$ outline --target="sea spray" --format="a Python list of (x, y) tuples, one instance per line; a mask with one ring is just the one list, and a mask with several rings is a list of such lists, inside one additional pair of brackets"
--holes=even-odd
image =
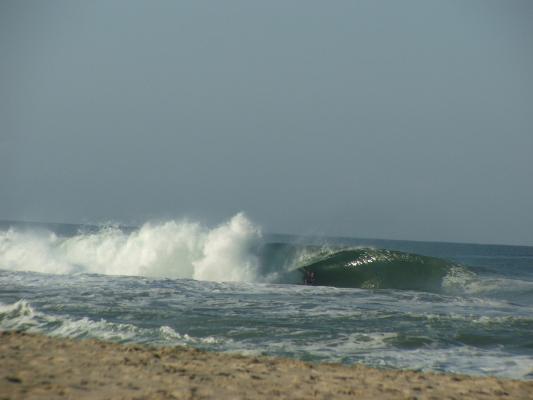
[(238, 214), (228, 222), (208, 232), (204, 241), (202, 251), (202, 257), (192, 263), (194, 267), (193, 278), (201, 280), (230, 281), (255, 281), (258, 277), (259, 260), (257, 254), (258, 247), (261, 240), (261, 231), (255, 226), (242, 214)]
[(61, 237), (51, 232), (23, 232), (12, 229), (0, 232), (0, 268), (15, 271), (31, 271), (57, 274), (76, 273), (93, 273), (109, 275), (126, 275), (175, 278), (192, 278), (204, 280), (237, 281), (252, 281), (257, 278), (259, 265), (255, 251), (258, 247), (261, 239), (261, 231), (246, 218), (243, 213), (239, 213), (225, 223), (212, 229), (203, 226), (198, 223), (186, 221), (169, 221), (161, 223), (146, 223), (139, 228), (128, 233), (117, 227), (104, 227), (93, 233), (79, 233), (71, 237)]

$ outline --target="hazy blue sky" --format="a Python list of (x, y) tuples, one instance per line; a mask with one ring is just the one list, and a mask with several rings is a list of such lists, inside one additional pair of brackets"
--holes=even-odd
[(410, 239), (533, 244), (533, 1), (272, 1), (0, 1), (0, 218), (48, 221), (93, 222), (106, 220), (139, 223), (147, 219), (189, 216), (210, 223), (219, 223), (241, 210), (270, 232)]

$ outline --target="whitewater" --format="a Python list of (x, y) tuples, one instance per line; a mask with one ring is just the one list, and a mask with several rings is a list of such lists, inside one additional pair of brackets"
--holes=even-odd
[(64, 274), (79, 272), (113, 275), (128, 275), (222, 281), (253, 281), (258, 278), (257, 273), (258, 260), (254, 254), (254, 248), (260, 244), (261, 232), (242, 214), (238, 214), (225, 224), (213, 229), (208, 229), (197, 223), (185, 221), (169, 221), (158, 224), (147, 223), (138, 229), (127, 232), (116, 226), (104, 226), (94, 231), (85, 232), (81, 230), (71, 237), (60, 237), (56, 233), (45, 230), (39, 231), (20, 231), (9, 229), (0, 234), (0, 265), (9, 270), (28, 270), (47, 273)]
[(186, 345), (210, 350), (291, 357), (316, 362), (364, 363), (373, 366), (533, 379), (533, 247), (394, 241), (347, 238), (316, 238), (266, 234), (242, 213), (227, 221), (211, 227), (187, 219), (152, 222), (136, 227), (0, 222), (0, 330), (18, 330), (62, 337), (89, 338), (163, 346)]

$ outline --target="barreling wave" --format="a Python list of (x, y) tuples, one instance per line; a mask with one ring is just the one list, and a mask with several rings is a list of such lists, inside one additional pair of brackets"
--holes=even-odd
[(169, 221), (157, 224), (148, 223), (135, 230), (126, 230), (115, 227), (103, 227), (95, 231), (78, 233), (70, 236), (60, 236), (50, 231), (22, 231), (11, 228), (0, 233), (0, 269), (15, 271), (30, 271), (55, 274), (90, 273), (109, 275), (124, 275), (163, 278), (187, 278), (199, 280), (220, 281), (267, 282), (301, 284), (313, 273), (313, 285), (376, 289), (391, 288), (430, 291), (440, 291), (444, 288), (459, 287), (474, 274), (464, 268), (445, 260), (419, 255), (383, 249), (322, 247), (283, 243), (266, 243), (260, 229), (252, 223), (241, 213), (235, 216), (225, 223), (211, 229), (189, 221)]
[(431, 291), (441, 291), (450, 287), (449, 277), (461, 277), (460, 282), (464, 282), (465, 278), (469, 278), (474, 275), (461, 266), (442, 259), (383, 249), (358, 248), (341, 250), (332, 254), (328, 254), (300, 268), (303, 278), (311, 280), (313, 284), (327, 286), (378, 289), (386, 288)]

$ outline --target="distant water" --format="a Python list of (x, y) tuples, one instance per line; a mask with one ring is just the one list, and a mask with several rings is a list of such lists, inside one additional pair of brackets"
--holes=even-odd
[[(166, 346), (187, 345), (211, 350), (292, 357), (304, 360), (365, 364), (373, 366), (533, 379), (533, 248), (529, 247), (327, 238), (303, 238), (279, 235), (265, 235), (240, 213), (220, 226), (210, 229), (191, 221), (169, 221), (144, 225), (138, 228), (49, 224), (0, 223), (0, 330), (21, 330), (65, 337), (92, 338)], [(305, 279), (314, 280), (314, 285), (302, 285)]]

